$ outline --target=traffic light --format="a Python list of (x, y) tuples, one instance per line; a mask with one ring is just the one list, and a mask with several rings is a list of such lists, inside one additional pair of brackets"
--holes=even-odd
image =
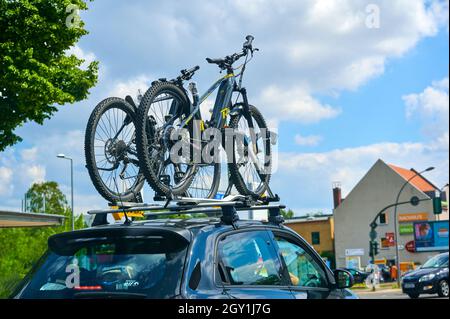
[(440, 196), (438, 197), (433, 198), (433, 211), (435, 215), (438, 215), (442, 213), (442, 204)]
[(378, 250), (378, 245), (379, 245), (377, 241), (370, 241), (369, 253), (371, 257), (373, 257), (377, 255), (378, 255), (379, 251)]

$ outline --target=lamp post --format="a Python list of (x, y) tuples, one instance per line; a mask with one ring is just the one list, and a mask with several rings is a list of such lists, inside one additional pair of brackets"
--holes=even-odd
[(399, 253), (399, 249), (397, 223), (397, 208), (400, 196), (406, 185), (408, 185), (411, 180), (425, 172), (433, 171), (434, 167), (430, 167), (420, 172), (417, 172), (405, 182), (402, 186), (399, 191), (395, 202), (394, 211), (394, 228), (395, 244), (396, 258), (397, 276), (396, 280), (399, 287), (400, 287), (400, 276), (401, 272), (400, 267)]
[(57, 157), (58, 158), (70, 160), (71, 179), (71, 224), (72, 232), (74, 229), (74, 206), (73, 187), (73, 159), (64, 155), (65, 154), (58, 154)]

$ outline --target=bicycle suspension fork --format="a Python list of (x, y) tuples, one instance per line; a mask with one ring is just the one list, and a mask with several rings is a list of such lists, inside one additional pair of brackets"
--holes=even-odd
[(242, 95), (243, 101), (243, 105), (242, 114), (247, 121), (249, 128), (251, 141), (252, 141), (253, 148), (253, 152), (257, 154), (259, 153), (256, 134), (254, 129), (254, 125), (253, 120), (251, 115), (248, 101), (247, 92), (245, 88), (241, 88), (236, 90)]

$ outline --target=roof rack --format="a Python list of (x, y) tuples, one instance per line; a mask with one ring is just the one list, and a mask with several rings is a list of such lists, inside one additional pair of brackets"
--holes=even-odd
[(255, 202), (250, 197), (239, 195), (234, 196), (228, 196), (221, 200), (215, 199), (202, 199), (186, 197), (182, 197), (171, 200), (172, 204), (170, 206), (168, 201), (165, 205), (138, 203), (119, 203), (122, 205), (112, 204), (110, 205), (119, 207), (117, 209), (99, 210), (94, 210), (88, 211), (88, 214), (95, 216), (92, 226), (108, 224), (106, 218), (108, 214), (120, 213), (145, 212), (144, 216), (148, 218), (154, 216), (167, 216), (177, 214), (203, 214), (209, 216), (220, 217), (222, 223), (235, 226), (235, 222), (240, 219), (236, 211), (261, 210), (268, 210), (269, 214), (268, 219), (269, 222), (278, 225), (285, 222), (279, 211), (286, 207), (283, 205), (269, 205), (264, 202)]

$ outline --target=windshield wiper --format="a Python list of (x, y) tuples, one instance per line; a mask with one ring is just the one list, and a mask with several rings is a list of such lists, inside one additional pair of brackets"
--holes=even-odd
[(147, 298), (147, 295), (142, 293), (117, 292), (101, 292), (95, 291), (97, 292), (79, 292), (74, 294), (74, 298), (79, 299), (132, 299), (142, 299)]

